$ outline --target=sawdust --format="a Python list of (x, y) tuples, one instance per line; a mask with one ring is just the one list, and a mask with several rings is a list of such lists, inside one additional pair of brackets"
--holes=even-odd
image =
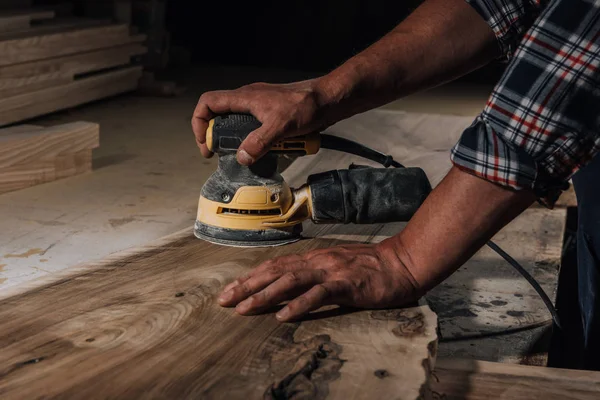
[(4, 283), (8, 278), (0, 278), (0, 284)]
[(32, 248), (23, 253), (19, 254), (5, 254), (4, 257), (7, 258), (27, 258), (33, 255), (37, 255), (44, 254), (46, 250), (39, 248)]
[(35, 222), (41, 225), (48, 226), (61, 226), (66, 225), (66, 223), (57, 221), (52, 221), (36, 220), (32, 220)]
[(42, 262), (46, 262), (49, 260), (47, 259), (41, 259), (38, 261)]
[(8, 264), (0, 264), (0, 271), (1, 273), (4, 269), (4, 267)]

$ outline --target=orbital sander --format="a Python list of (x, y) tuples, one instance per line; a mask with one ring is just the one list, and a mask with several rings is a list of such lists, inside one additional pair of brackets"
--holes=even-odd
[[(356, 142), (329, 134), (317, 133), (287, 138), (273, 144), (268, 153), (250, 166), (243, 166), (237, 162), (236, 153), (243, 140), (262, 124), (254, 116), (245, 114), (220, 115), (210, 121), (206, 134), (206, 146), (218, 156), (218, 168), (202, 186), (194, 232), (196, 237), (218, 244), (241, 247), (274, 246), (290, 243), (301, 239), (302, 221), (311, 220), (315, 223), (353, 223), (364, 224), (408, 221), (432, 190), (425, 172), (420, 168), (405, 168), (391, 157)], [(304, 156), (316, 154), (322, 148), (350, 153), (380, 163), (384, 168), (351, 165), (348, 169), (323, 172), (308, 176), (306, 184), (296, 189), (290, 188), (278, 171), (279, 158)]]

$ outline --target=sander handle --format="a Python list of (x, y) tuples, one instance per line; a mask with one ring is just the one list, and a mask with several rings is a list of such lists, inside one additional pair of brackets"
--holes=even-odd
[[(262, 126), (261, 122), (253, 116), (249, 114), (224, 114), (210, 120), (206, 133), (206, 141), (208, 149), (212, 152), (219, 154), (229, 154), (237, 152), (239, 147), (249, 134)], [(291, 137), (282, 139), (272, 144), (269, 151), (271, 153), (300, 156), (316, 154), (319, 150), (321, 146), (321, 138), (320, 133), (314, 133)]]

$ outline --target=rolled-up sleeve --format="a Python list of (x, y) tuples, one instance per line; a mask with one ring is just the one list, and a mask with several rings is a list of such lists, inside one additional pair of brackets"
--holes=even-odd
[(540, 12), (549, 1), (545, 0), (466, 0), (481, 16), (488, 24), (494, 32), (503, 55), (508, 58), (513, 54), (524, 34), (533, 23)]
[[(458, 168), (498, 184), (518, 190), (532, 189), (544, 205), (552, 206), (572, 175), (592, 159), (600, 149), (600, 3), (589, 0), (555, 0), (543, 10), (532, 26), (525, 32), (518, 48), (503, 76), (494, 89), (484, 110), (464, 133), (452, 151), (451, 160)], [(481, 3), (504, 3), (483, 1)]]

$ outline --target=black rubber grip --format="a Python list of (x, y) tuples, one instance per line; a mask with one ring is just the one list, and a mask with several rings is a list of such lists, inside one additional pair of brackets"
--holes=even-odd
[(214, 119), (214, 123), (212, 131), (212, 144), (211, 151), (219, 154), (236, 152), (244, 139), (253, 131), (261, 126), (261, 122), (251, 115), (247, 114), (229, 114), (218, 116)]
[(308, 179), (312, 199), (313, 213), (312, 218), (315, 223), (349, 223), (364, 224), (408, 221), (420, 206), (431, 191), (431, 185), (424, 171), (420, 168), (356, 168), (358, 169), (337, 170), (311, 175)]

